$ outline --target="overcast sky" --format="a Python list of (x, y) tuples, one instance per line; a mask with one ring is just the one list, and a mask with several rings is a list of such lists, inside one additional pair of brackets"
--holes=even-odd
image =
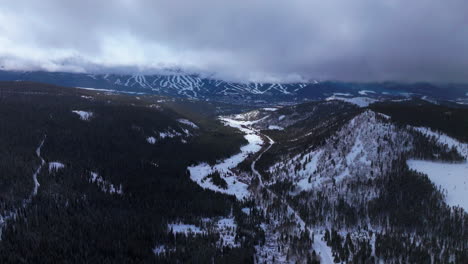
[(322, 79), (365, 81), (383, 80), (430, 81), (468, 81), (468, 0), (231, 0), (114, 0), (0, 0), (0, 65), (7, 69), (95, 72), (100, 71), (156, 72), (160, 69), (178, 68), (191, 72), (212, 73), (221, 78), (248, 80), (280, 80), (284, 81)]

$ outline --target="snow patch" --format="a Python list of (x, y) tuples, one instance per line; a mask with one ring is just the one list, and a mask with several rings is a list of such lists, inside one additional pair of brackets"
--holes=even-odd
[(113, 194), (123, 195), (122, 185), (119, 186), (119, 188), (117, 188), (111, 183), (102, 178), (102, 177), (95, 172), (90, 172), (90, 177), (89, 181), (92, 183), (96, 183), (100, 190), (106, 193)]
[(156, 138), (152, 136), (149, 137), (148, 138), (147, 136), (146, 141), (151, 144), (155, 144), (156, 142)]
[(204, 230), (203, 232), (201, 228), (191, 224), (178, 223), (174, 223), (172, 224), (168, 224), (168, 229), (174, 233), (182, 233), (186, 235), (191, 234), (205, 234), (205, 232)]
[(276, 125), (269, 125), (268, 128), (270, 130), (284, 130), (284, 128)]
[(334, 257), (333, 259), (332, 249), (328, 246), (324, 240), (324, 234), (315, 234), (314, 237), (313, 248), (316, 252), (318, 256), (320, 256), (321, 261), (320, 262), (320, 263), (327, 264), (334, 264)]
[(89, 121), (93, 116), (93, 112), (78, 110), (73, 110), (72, 112), (78, 115), (79, 115), (80, 119), (84, 121)]
[(180, 123), (190, 126), (196, 129), (200, 128), (194, 123), (189, 120), (185, 119), (178, 119), (177, 121)]
[(362, 107), (366, 107), (373, 103), (377, 102), (378, 100), (366, 97), (358, 97), (348, 98), (335, 96), (331, 96), (331, 97), (326, 98), (326, 101), (337, 100), (346, 102), (357, 105), (357, 106)]
[(250, 208), (242, 208), (241, 211), (247, 215), (250, 215)]
[(236, 247), (240, 247), (240, 243), (236, 242), (235, 240), (237, 225), (235, 222), (234, 218), (230, 217), (232, 218), (223, 218), (217, 221), (215, 231), (220, 234), (219, 246), (226, 247), (234, 248)]
[(375, 94), (377, 92), (370, 90), (362, 90), (358, 92), (360, 95), (365, 95), (363, 96), (369, 95), (369, 93)]
[(168, 138), (172, 138), (180, 136), (182, 136), (182, 134), (178, 132), (173, 129), (171, 129), (164, 132), (160, 132), (159, 134), (159, 137), (162, 139)]
[(343, 93), (335, 92), (334, 94), (333, 92), (333, 96), (352, 96), (352, 94), (348, 93)]
[(51, 172), (55, 172), (59, 170), (64, 168), (66, 166), (63, 163), (59, 162), (49, 162), (49, 173)]

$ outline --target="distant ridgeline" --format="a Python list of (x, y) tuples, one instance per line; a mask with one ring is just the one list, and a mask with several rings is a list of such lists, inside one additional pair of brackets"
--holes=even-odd
[(202, 77), (198, 75), (181, 73), (165, 75), (113, 74), (93, 74), (37, 71), (33, 72), (18, 71), (0, 71), (0, 81), (30, 81), (54, 84), (61, 86), (111, 90), (126, 93), (140, 93), (213, 100), (235, 103), (250, 103), (293, 102), (298, 101), (323, 99), (333, 96), (337, 96), (347, 98), (351, 97), (388, 98), (395, 99), (409, 97), (418, 97), (428, 100), (449, 100), (467, 104), (468, 96), (468, 85), (456, 84), (437, 85), (426, 83), (400, 83), (392, 82), (356, 83), (312, 80), (304, 83), (282, 83), (230, 82), (217, 79)]

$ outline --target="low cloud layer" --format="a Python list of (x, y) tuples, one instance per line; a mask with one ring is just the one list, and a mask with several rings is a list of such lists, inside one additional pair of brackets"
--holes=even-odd
[(93, 72), (156, 72), (166, 69), (182, 69), (186, 71), (213, 74), (221, 78), (245, 80), (277, 80), (288, 81), (320, 79), (363, 81), (387, 80), (418, 81), (439, 81), (468, 82), (468, 2), (464, 0), (439, 1), (435, 0), (358, 0), (350, 1), (328, 0), (292, 0), (286, 1), (252, 0), (221, 1), (215, 0), (182, 1), (178, 0), (118, 0), (114, 1), (94, 0), (47, 0), (37, 1), (15, 0), (0, 0), (0, 66), (6, 69)]

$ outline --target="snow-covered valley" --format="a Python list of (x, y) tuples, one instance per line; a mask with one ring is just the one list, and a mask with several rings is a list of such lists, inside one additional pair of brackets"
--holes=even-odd
[[(255, 130), (246, 126), (249, 123), (222, 117), (220, 120), (226, 125), (236, 128), (245, 133), (245, 138), (248, 142), (248, 145), (242, 146), (239, 153), (212, 166), (206, 163), (202, 163), (188, 168), (190, 174), (190, 178), (202, 187), (215, 191), (231, 195), (235, 195), (240, 200), (247, 199), (250, 195), (248, 189), (250, 181), (248, 178), (242, 178), (231, 170), (235, 168), (243, 161), (251, 155), (257, 152), (261, 149), (264, 142)], [(212, 180), (207, 177), (216, 172), (219, 173), (222, 180), (227, 184), (226, 188), (215, 185)]]

